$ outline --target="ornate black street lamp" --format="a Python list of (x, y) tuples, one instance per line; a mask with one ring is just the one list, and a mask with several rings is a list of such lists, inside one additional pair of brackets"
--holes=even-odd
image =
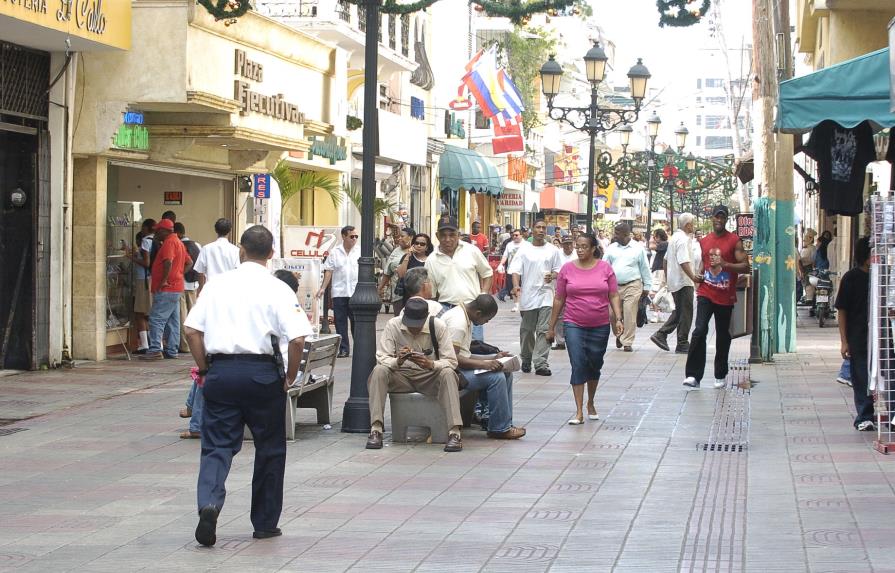
[(559, 121), (564, 121), (576, 129), (587, 133), (590, 137), (587, 191), (587, 232), (593, 232), (593, 205), (596, 153), (595, 141), (598, 133), (610, 131), (632, 123), (637, 120), (646, 91), (647, 84), (650, 74), (640, 58), (628, 73), (632, 98), (634, 102), (634, 109), (602, 107), (598, 105), (598, 86), (604, 80), (606, 65), (608, 58), (597, 42), (584, 56), (586, 76), (591, 86), (591, 99), (589, 107), (571, 107), (555, 106), (552, 101), (559, 92), (563, 71), (561, 66), (552, 55), (542, 66), (540, 72), (543, 93), (546, 97), (550, 118)]
[(656, 170), (656, 164), (655, 143), (662, 121), (654, 111), (651, 117), (647, 120), (648, 134), (650, 142), (650, 147), (647, 165), (648, 176), (647, 219), (647, 234), (650, 235), (652, 231), (653, 197), (653, 189)]

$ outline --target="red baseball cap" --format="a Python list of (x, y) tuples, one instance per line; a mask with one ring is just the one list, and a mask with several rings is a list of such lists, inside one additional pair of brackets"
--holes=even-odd
[(161, 219), (155, 224), (154, 229), (155, 230), (165, 229), (173, 232), (174, 224), (171, 220), (167, 219)]

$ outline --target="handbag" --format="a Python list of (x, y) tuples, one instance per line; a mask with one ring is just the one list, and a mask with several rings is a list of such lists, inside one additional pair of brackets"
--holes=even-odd
[(646, 309), (647, 309), (649, 302), (649, 297), (646, 295), (642, 295), (639, 301), (638, 307), (637, 318), (636, 322), (638, 327), (642, 327), (647, 324), (648, 320)]

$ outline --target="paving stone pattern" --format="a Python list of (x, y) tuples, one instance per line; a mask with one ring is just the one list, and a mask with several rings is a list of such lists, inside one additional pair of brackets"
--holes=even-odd
[[(490, 441), (478, 428), (465, 431), (463, 453), (446, 455), (437, 444), (388, 444), (380, 451), (363, 450), (364, 436), (323, 430), (304, 412), (297, 442), (289, 444), (284, 509), (281, 521), (284, 537), (253, 541), (248, 517), (253, 447), (248, 441), (233, 463), (215, 549), (201, 548), (193, 540), (199, 443), (176, 438), (186, 422), (176, 417), (188, 387), (188, 361), (89, 363), (70, 370), (0, 376), (0, 571), (180, 571), (253, 572), (257, 571), (580, 572), (752, 571), (759, 572), (895, 572), (895, 458), (873, 451), (873, 435), (853, 431), (851, 389), (834, 382), (839, 363), (836, 328), (819, 329), (807, 320), (799, 329), (799, 354), (779, 356), (774, 364), (752, 366), (750, 388), (742, 368), (732, 371), (733, 388), (686, 391), (682, 386), (684, 357), (656, 349), (648, 340), (656, 324), (639, 331), (634, 354), (610, 348), (596, 403), (602, 420), (575, 427), (565, 424), (573, 413), (566, 353), (551, 353), (552, 378), (520, 374), (514, 386), (515, 422), (528, 428), (528, 436), (517, 442)], [(517, 351), (518, 317), (504, 305), (497, 319), (485, 328), (490, 342)], [(338, 361), (335, 419), (347, 395), (349, 360)], [(748, 339), (737, 339), (731, 355), (740, 359), (748, 354)]]

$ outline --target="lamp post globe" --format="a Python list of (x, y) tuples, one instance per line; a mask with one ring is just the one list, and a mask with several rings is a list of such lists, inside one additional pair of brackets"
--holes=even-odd
[(623, 154), (626, 154), (627, 147), (629, 146), (632, 133), (633, 133), (633, 128), (629, 124), (625, 124), (617, 130), (620, 140), (620, 144), (623, 149)]
[(648, 81), (651, 75), (646, 66), (642, 64), (642, 59), (638, 58), (637, 62), (629, 71), (627, 75), (630, 83), (631, 95), (638, 110), (646, 94)]
[(600, 47), (599, 42), (595, 42), (592, 48), (590, 48), (584, 57), (587, 79), (593, 86), (603, 81), (605, 74), (606, 65), (608, 58), (604, 50)]
[(674, 132), (676, 137), (677, 148), (679, 153), (682, 152), (685, 147), (687, 138), (689, 131), (682, 121), (680, 125)]
[(688, 172), (690, 172), (692, 178), (692, 172), (694, 172), (696, 168), (696, 158), (691, 152), (687, 156), (685, 160), (686, 161), (686, 165)]
[(654, 142), (657, 136), (662, 122), (659, 116), (654, 111), (650, 117), (646, 122), (648, 127), (648, 134), (651, 140)]
[(561, 65), (555, 61), (555, 55), (550, 55), (548, 61), (543, 64), (540, 70), (540, 75), (543, 94), (550, 100), (559, 93), (560, 85), (563, 72)]

